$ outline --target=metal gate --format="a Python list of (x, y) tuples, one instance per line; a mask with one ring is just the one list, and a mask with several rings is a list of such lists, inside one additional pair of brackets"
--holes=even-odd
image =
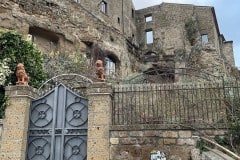
[(29, 126), (28, 149), (26, 159), (29, 160), (87, 160), (87, 131), (88, 123), (87, 125), (88, 115), (88, 101), (84, 98), (77, 95), (64, 86), (65, 85), (60, 84), (47, 94), (43, 97), (33, 102), (30, 109), (30, 122)]

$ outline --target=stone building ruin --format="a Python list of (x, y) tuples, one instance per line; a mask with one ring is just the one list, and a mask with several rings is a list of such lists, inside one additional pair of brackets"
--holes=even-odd
[[(105, 55), (106, 60), (105, 64), (108, 66), (107, 73), (110, 76), (116, 72), (119, 78), (121, 79), (137, 72), (140, 73), (157, 69), (166, 68), (171, 68), (170, 72), (175, 73), (177, 72), (176, 68), (192, 68), (212, 74), (221, 75), (228, 75), (231, 68), (234, 64), (232, 41), (226, 41), (224, 37), (219, 30), (214, 8), (206, 6), (197, 6), (186, 4), (174, 4), (166, 3), (138, 10), (135, 10), (134, 6), (131, 0), (124, 1), (122, 0), (63, 0), (10, 0), (1, 2), (0, 11), (0, 27), (3, 28), (15, 30), (36, 44), (40, 50), (46, 53), (57, 52), (61, 52), (70, 54), (76, 52), (86, 55), (90, 54), (96, 44), (102, 49), (108, 51), (112, 55)], [(174, 81), (178, 81), (176, 77)]]

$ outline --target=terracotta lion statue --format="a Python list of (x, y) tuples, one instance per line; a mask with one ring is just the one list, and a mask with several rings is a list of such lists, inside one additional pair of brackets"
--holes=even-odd
[(19, 85), (28, 85), (29, 79), (29, 78), (26, 73), (25, 69), (24, 64), (20, 63), (17, 65), (16, 74), (17, 80), (16, 84)]
[(96, 72), (96, 76), (97, 80), (105, 81), (103, 80), (105, 80), (104, 69), (103, 61), (101, 60), (97, 60), (95, 64)]

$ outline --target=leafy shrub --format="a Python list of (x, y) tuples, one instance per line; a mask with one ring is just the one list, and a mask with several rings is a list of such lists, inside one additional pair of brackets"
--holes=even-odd
[(2, 118), (4, 114), (4, 112), (6, 105), (7, 98), (5, 94), (4, 86), (6, 86), (10, 84), (16, 84), (17, 77), (16, 77), (15, 73), (16, 67), (18, 63), (23, 63), (25, 67), (27, 73), (30, 78), (29, 86), (30, 85), (37, 88), (39, 86), (40, 86), (42, 82), (46, 80), (46, 74), (43, 69), (42, 65), (43, 61), (43, 58), (41, 53), (32, 43), (25, 40), (24, 40), (22, 36), (18, 34), (13, 31), (4, 30), (0, 30), (0, 63), (1, 61), (0, 68), (0, 78), (1, 76), (0, 83), (0, 118)]

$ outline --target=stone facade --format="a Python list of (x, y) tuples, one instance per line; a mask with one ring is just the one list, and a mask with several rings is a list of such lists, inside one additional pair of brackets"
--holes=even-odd
[[(147, 8), (136, 11), (136, 25), (138, 29), (137, 32), (137, 40), (142, 49), (141, 55), (149, 55), (149, 53), (158, 55), (161, 61), (150, 64), (160, 67), (164, 67), (179, 68), (183, 67), (198, 68), (189, 64), (188, 59), (192, 57), (196, 52), (196, 48), (203, 56), (199, 57), (198, 65), (203, 65), (197, 69), (204, 68), (208, 73), (215, 74), (225, 74), (225, 62), (233, 66), (234, 66), (232, 46), (230, 43), (225, 41), (224, 37), (220, 35), (214, 9), (213, 7), (207, 7), (188, 5), (184, 5), (164, 3), (160, 5)], [(188, 37), (189, 32), (186, 28), (186, 25), (189, 21), (193, 22), (192, 28), (195, 33), (191, 33), (194, 38), (194, 42), (191, 43)], [(153, 42), (148, 44), (146, 42), (147, 40), (146, 31), (153, 31)], [(147, 21), (147, 17), (151, 17), (151, 21)], [(222, 69), (223, 73), (218, 72)], [(207, 56), (207, 60), (203, 58)], [(154, 66), (146, 66), (149, 68)], [(210, 69), (215, 68), (215, 71)], [(168, 64), (170, 60), (172, 63)], [(204, 40), (204, 35), (206, 39)]]
[[(166, 155), (167, 159), (176, 160), (185, 160), (191, 158), (191, 151), (194, 149), (199, 138), (200, 133), (196, 131), (190, 130), (170, 130), (172, 129), (166, 130), (157, 129), (149, 130), (145, 129), (139, 130), (124, 130), (124, 126), (120, 131), (115, 130), (111, 130), (110, 135), (110, 160), (145, 160), (150, 158), (151, 151), (158, 150), (163, 151)], [(216, 132), (215, 130), (202, 130), (201, 133), (214, 138), (215, 135), (223, 135), (225, 130), (220, 130)]]
[[(110, 56), (114, 63), (118, 63), (115, 72), (118, 72), (119, 77), (122, 78), (137, 72), (142, 72), (154, 68), (168, 67), (172, 68), (187, 67), (194, 68), (218, 75), (228, 74), (226, 67), (234, 66), (234, 61), (232, 45), (232, 41), (225, 41), (224, 37), (220, 34), (215, 14), (214, 8), (198, 6), (163, 3), (159, 5), (139, 10), (135, 10), (131, 0), (106, 0), (102, 1), (98, 0), (94, 0), (90, 1), (86, 0), (44, 0), (36, 1), (28, 0), (24, 1), (20, 0), (1, 1), (0, 12), (1, 28), (13, 29), (32, 40), (43, 52), (50, 54), (50, 52), (62, 52), (70, 54), (76, 52), (87, 55), (92, 52), (94, 44), (98, 44), (103, 49), (112, 52), (115, 56)], [(193, 34), (195, 43), (191, 44), (188, 37), (188, 32), (185, 27), (188, 20), (192, 20), (195, 31)], [(152, 42), (147, 44), (147, 37), (146, 32), (152, 31)], [(189, 62), (195, 55), (200, 55), (195, 58), (197, 62)], [(149, 56), (154, 59), (148, 59)]]

